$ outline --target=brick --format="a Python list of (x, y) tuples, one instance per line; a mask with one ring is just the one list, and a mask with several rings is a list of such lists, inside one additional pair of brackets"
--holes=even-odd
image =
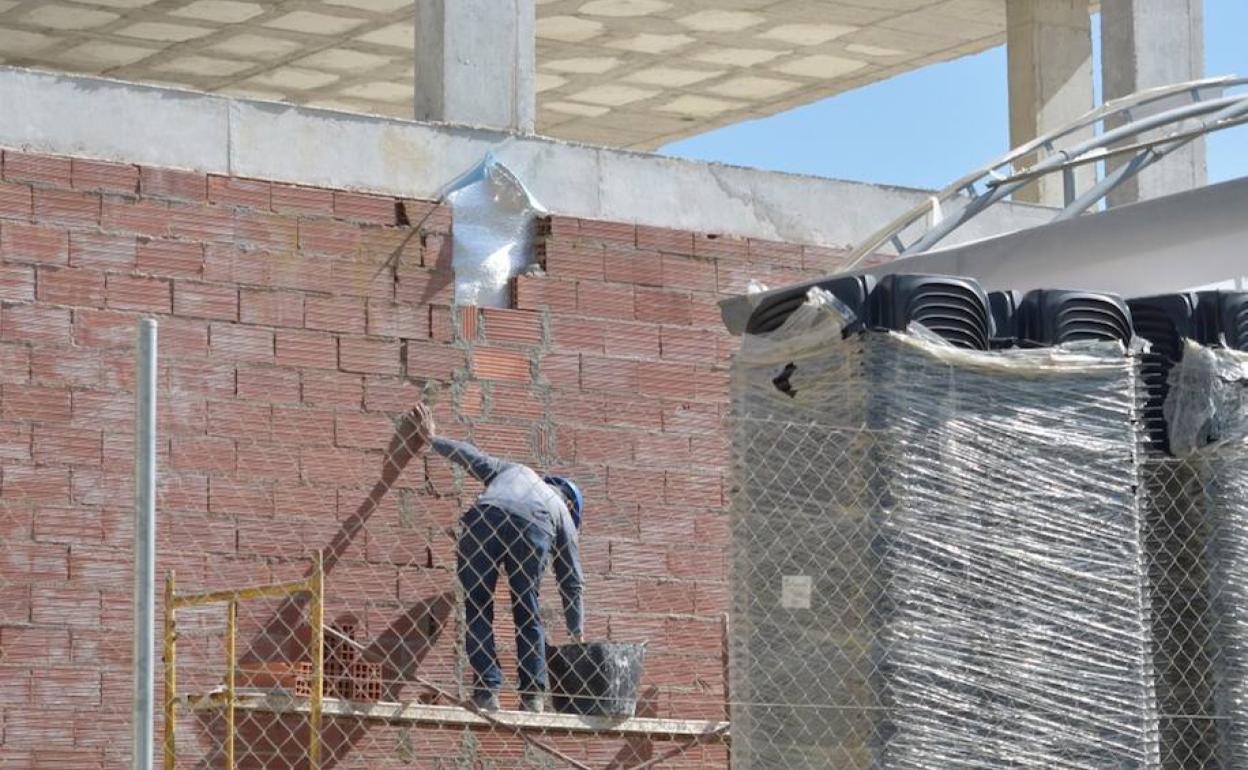
[(666, 503), (673, 505), (719, 507), (723, 504), (722, 493), (722, 481), (719, 475), (693, 472), (681, 472), (668, 470), (665, 475), (664, 496)]
[(640, 362), (638, 372), (639, 392), (643, 395), (671, 398), (695, 398), (697, 394), (696, 386), (693, 381), (694, 369), (690, 364), (667, 362)]
[[(36, 707), (98, 707), (101, 702), (101, 680), (98, 671), (92, 668), (49, 668), (41, 671), (32, 681), (32, 697)], [(42, 751), (36, 751), (36, 756), (43, 754), (56, 764), (43, 764), (43, 760), (36, 760), (35, 770), (58, 767), (65, 768), (74, 767), (89, 770), (99, 767), (98, 755), (92, 752), (64, 751)], [(69, 764), (86, 760), (86, 764)]]
[(662, 577), (668, 575), (667, 556), (666, 551), (649, 544), (635, 543), (624, 541), (613, 541), (610, 546), (610, 573), (614, 575), (657, 576)]
[(812, 270), (822, 274), (828, 274), (840, 271), (846, 260), (847, 250), (821, 246), (807, 245), (802, 248), (802, 267), (807, 270)]
[(280, 366), (320, 369), (336, 369), (338, 365), (338, 342), (336, 337), (326, 332), (279, 329), (276, 333), (275, 347), (276, 363)]
[(72, 393), (72, 416), (76, 424), (88, 426), (99, 424), (105, 425), (111, 429), (129, 429), (133, 424), (133, 397), (123, 393), (94, 390), (77, 390)]
[(238, 321), (239, 309), (239, 290), (231, 286), (183, 281), (175, 281), (173, 287), (173, 311), (176, 315), (219, 320)]
[(265, 402), (254, 402), (238, 399), (240, 400), (207, 401), (207, 431), (210, 436), (222, 437), (247, 442), (267, 440), (271, 431), (272, 406)]
[(73, 320), (73, 339), (76, 344), (91, 347), (114, 348), (133, 348), (136, 338), (137, 316), (110, 311), (82, 310), (75, 312)]
[(528, 346), (540, 345), (542, 341), (542, 320), (539, 314), (529, 311), (494, 308), (483, 308), (481, 312), (485, 339), (491, 343), (507, 343)]
[(239, 211), (234, 214), (233, 232), (235, 243), (241, 247), (279, 252), (289, 252), (295, 249), (297, 241), (296, 219), (264, 212), (246, 211)]
[(0, 183), (0, 218), (28, 220), (33, 216), (33, 196), (31, 187), (23, 184)]
[(637, 582), (638, 608), (647, 613), (678, 614), (693, 614), (695, 606), (695, 595), (694, 583), (683, 581), (658, 581), (642, 580)]
[(638, 287), (636, 291), (636, 320), (652, 323), (678, 324), (687, 325), (692, 324), (692, 304), (690, 295), (686, 292), (644, 287)]
[(434, 305), (429, 308), (430, 322), (430, 338), (437, 342), (446, 343), (462, 341), (479, 342), (479, 313), (477, 307), (463, 305), (448, 307)]
[(692, 325), (702, 328), (712, 329), (718, 332), (723, 331), (722, 313), (716, 295), (697, 293), (692, 296)]
[(692, 460), (691, 436), (679, 434), (668, 434), (657, 432), (647, 432), (637, 435), (636, 455), (637, 463), (645, 466), (676, 467), (687, 466)]
[(209, 202), (219, 205), (250, 208), (268, 211), (271, 207), (270, 183), (265, 181), (213, 175), (207, 177), (207, 195)]
[(624, 320), (633, 320), (635, 316), (635, 295), (633, 286), (620, 284), (601, 284), (582, 282), (577, 285), (577, 312), (586, 316)]
[(801, 266), (803, 249), (801, 245), (761, 239), (749, 238), (747, 242), (747, 254), (750, 261)]
[(653, 360), (658, 358), (660, 350), (659, 327), (653, 325), (631, 324), (608, 324), (604, 331), (604, 348), (606, 355), (613, 357)]
[(551, 215), (539, 223), (541, 231), (551, 236), (577, 238), (580, 233), (580, 220), (576, 218), (557, 215)]
[(131, 270), (136, 265), (136, 240), (134, 236), (122, 236), (92, 233), (71, 232), (69, 238), (69, 262), (71, 266), (76, 267), (123, 272)]
[(398, 341), (373, 339), (361, 337), (342, 337), (339, 342), (339, 368), (344, 371), (366, 374), (399, 375), (401, 369), (402, 342)]
[(632, 224), (616, 222), (582, 219), (579, 228), (579, 234), (581, 238), (615, 242), (632, 245), (636, 243), (636, 226)]
[(160, 168), (140, 167), (139, 191), (142, 196), (196, 202), (204, 202), (207, 198), (207, 175), (202, 173)]
[(163, 201), (143, 200), (105, 196), (102, 205), (101, 228), (108, 232), (126, 232), (152, 238), (164, 237), (170, 235), (170, 206)]
[(450, 234), (452, 225), (452, 212), (449, 204), (416, 199), (402, 199), (405, 220), (425, 233), (431, 233)]
[(33, 459), (38, 463), (50, 465), (75, 465), (98, 466), (102, 460), (103, 439), (100, 430), (81, 428), (76, 428), (63, 425), (36, 425), (33, 432)]
[(301, 218), (298, 222), (298, 244), (301, 251), (312, 253), (351, 256), (358, 252), (360, 242), (358, 226), (334, 220), (320, 220)]
[(298, 403), (301, 399), (301, 385), (299, 372), (279, 367), (240, 365), (237, 370), (237, 394), (239, 398), (275, 403)]
[(629, 463), (634, 459), (635, 435), (629, 432), (594, 429), (575, 429), (575, 459), (578, 464), (595, 464), (620, 462)]
[[(224, 479), (212, 478), (209, 482), (208, 504), (209, 512), (221, 515), (240, 515), (249, 518), (266, 518), (274, 515), (273, 490), (272, 485), (266, 481), (241, 481), (234, 479)], [(246, 540), (240, 542), (240, 548), (246, 548)], [(271, 527), (271, 523), (265, 522), (262, 526)], [(240, 468), (244, 459), (240, 453)], [(298, 473), (296, 468), (291, 475)], [(283, 531), (282, 535), (289, 535)]]
[[(489, 413), (492, 418), (510, 418), (530, 420), (539, 420), (545, 414), (545, 406), (539, 395), (534, 393), (530, 388), (524, 385), (510, 385), (498, 381), (491, 389), (491, 393)], [(464, 397), (468, 399), (468, 390)]]
[(395, 299), (401, 303), (407, 303), (419, 305), (432, 304), (450, 305), (454, 299), (454, 276), (449, 272), (433, 271), (404, 264), (399, 266), (397, 281), (395, 288)]
[(30, 347), (20, 344), (0, 344), (0, 384), (26, 384), (30, 376)]
[(607, 281), (659, 287), (663, 285), (661, 256), (657, 251), (650, 252), (624, 247), (609, 247), (606, 254), (605, 267), (605, 278)]
[(453, 347), (432, 343), (426, 343), (415, 341), (407, 341), (405, 351), (406, 372), (409, 377), (425, 378), (448, 382), (456, 371), (465, 367), (464, 353)]
[(229, 438), (204, 436), (198, 437), (182, 437), (176, 436), (171, 439), (170, 465), (173, 470), (181, 472), (190, 471), (209, 473), (231, 473), (236, 467), (236, 448), (235, 441)]
[(68, 235), (65, 230), (15, 222), (5, 222), (0, 225), (0, 257), (6, 261), (29, 262), (44, 264), (66, 264), (68, 260)]
[(34, 192), (34, 219), (40, 222), (62, 224), (77, 226), (92, 226), (100, 222), (102, 204), (99, 194), (69, 190), (36, 188)]
[(274, 183), (271, 187), (271, 196), (272, 210), (279, 213), (313, 214), (332, 215), (334, 208), (333, 191), (323, 189)]
[(518, 309), (529, 310), (549, 309), (555, 312), (577, 312), (577, 287), (575, 283), (546, 277), (526, 276), (519, 276), (513, 280), (513, 306)]
[(69, 469), (48, 467), (11, 467), (5, 469), (3, 479), (0, 479), (0, 498), (9, 501), (19, 501), (25, 503), (64, 505), (69, 502), (70, 488)]
[[(34, 518), (34, 538), (41, 542), (51, 542), (73, 544), (98, 544), (103, 542), (104, 533), (101, 510), (94, 508), (88, 508), (80, 504), (64, 507), (53, 505), (41, 505)], [(82, 467), (74, 469), (75, 478), (79, 473), (90, 473)], [(129, 541), (133, 544), (133, 535)]]
[(714, 233), (694, 233), (694, 256), (720, 258), (745, 258), (748, 253), (748, 245), (745, 239)]
[(71, 642), (69, 630), (64, 628), (49, 628), (6, 626), (0, 628), (0, 660), (9, 665), (43, 665), (52, 664), (69, 659)]
[(25, 302), (32, 301), (35, 297), (35, 270), (32, 266), (5, 264), (0, 263), (0, 301), (15, 302)]
[(696, 291), (715, 291), (717, 286), (716, 264), (713, 260), (676, 255), (665, 254), (661, 255), (662, 286), (672, 289), (686, 289)]
[(514, 351), (491, 348), (476, 348), (471, 351), (472, 374), (478, 379), (491, 380), (507, 380), (519, 382), (528, 382), (532, 378), (530, 361), (527, 355)]
[(77, 158), (72, 158), (71, 163), (71, 181), (74, 189), (86, 191), (99, 191), (128, 194), (138, 194), (139, 168), (133, 165)]
[(539, 376), (541, 380), (554, 387), (566, 389), (578, 389), (581, 383), (580, 370), (580, 356), (575, 354), (559, 354), (547, 353), (542, 356), (539, 363)]
[(378, 472), (379, 463), (361, 450), (326, 447), (305, 447), (300, 450), (301, 479), (310, 483), (318, 483), (348, 485), (363, 484), (375, 477)]
[(396, 224), (396, 202), (395, 198), (341, 191), (333, 191), (333, 209), (336, 216), (346, 220), (391, 226)]
[(52, 186), (67, 187), (71, 186), (71, 161), (67, 158), (24, 153), (6, 149), (3, 154), (3, 171), (5, 180), (14, 181), (34, 182)]
[(274, 332), (266, 329), (226, 323), (212, 323), (209, 328), (209, 346), (213, 356), (226, 360), (256, 363), (272, 363), (274, 359)]
[(427, 339), (430, 334), (430, 314), (421, 309), (402, 304), (398, 304), (384, 300), (369, 298), (367, 302), (367, 334), (376, 336), (397, 337), (409, 339)]
[(656, 227), (638, 224), (636, 230), (636, 244), (638, 248), (677, 254), (689, 255), (693, 254), (693, 234), (687, 231)]
[(438, 235), (421, 234), (421, 265), (427, 268), (446, 273), (453, 272), (453, 243), (450, 238)]
[(111, 309), (169, 313), (172, 306), (172, 299), (170, 282), (164, 279), (134, 276), (110, 275), (106, 279), (106, 303)]
[(661, 354), (664, 359), (691, 363), (714, 364), (718, 360), (717, 341), (720, 335), (710, 331), (674, 326), (663, 326), (660, 334)]
[(136, 250), (135, 265), (139, 272), (158, 276), (184, 278), (196, 278), (202, 276), (205, 257), (203, 244), (166, 240), (152, 240), (144, 238), (138, 241)]
[(546, 273), (554, 278), (576, 280), (603, 281), (605, 276), (604, 247), (597, 244), (583, 244), (569, 238), (547, 238), (542, 246), (543, 261)]
[[(290, 291), (269, 291), (254, 289), (242, 289), (239, 293), (239, 306), (240, 320), (244, 323), (271, 326), (302, 327), (304, 315), (304, 298), (301, 293)], [(281, 350), (281, 336), (279, 332), (278, 347), (280, 360)]]
[(395, 285), (392, 273), (384, 267), (383, 261), (379, 259), (368, 260), (357, 258), (339, 258), (330, 259), (330, 280), (333, 293), (337, 295), (343, 294), (392, 301), (395, 296)]
[(197, 241), (220, 241), (231, 242), (235, 237), (235, 213), (229, 208), (204, 205), (191, 205), (175, 202), (169, 206), (168, 232), (176, 237)]
[[(238, 474), (252, 480), (258, 479), (276, 481), (284, 486), (291, 484), (293, 479), (297, 478), (299, 473), (297, 452), (292, 446), (273, 446), (245, 443), (238, 446)], [(218, 499), (217, 505), (221, 512), (227, 512), (226, 506), (230, 504), (226, 500)], [(278, 486), (279, 493), (282, 486)]]
[(386, 415), (375, 413), (349, 413), (337, 415), (335, 419), (334, 442), (336, 446), (349, 448), (374, 449), (385, 447), (394, 433), (394, 424)]
[(310, 329), (356, 334), (364, 334), (367, 325), (365, 301), (354, 297), (332, 296), (325, 297), (317, 296), (308, 296), (305, 302), (305, 326)]
[(19, 580), (25, 583), (60, 581), (66, 580), (69, 576), (69, 550), (65, 545), (10, 540), (0, 552), (0, 580), (12, 584)]
[(6, 341), (61, 344), (70, 342), (71, 319), (69, 310), (39, 305), (7, 305), (0, 308), (0, 338)]
[[(302, 395), (303, 403), (316, 406), (335, 406), (356, 409), (360, 408), (364, 401), (364, 389), (363, 380), (360, 375), (331, 371), (304, 371), (302, 375)], [(331, 367), (336, 367), (336, 355), (331, 362)]]
[[(418, 266), (423, 265), (422, 246), (422, 237), (419, 229), (404, 227), (366, 227), (361, 230), (361, 256), (373, 264), (375, 271), (384, 264)], [(387, 268), (384, 273), (389, 281), (393, 279), (393, 269)], [(431, 239), (436, 236), (426, 236)]]
[(640, 384), (638, 362), (630, 360), (603, 358), (586, 355), (581, 358), (581, 385), (586, 390), (612, 391), (632, 394), (637, 392)]
[(596, 319), (591, 319), (562, 315), (552, 315), (550, 319), (552, 347), (557, 350), (601, 354), (605, 351), (606, 332), (613, 322)]
[(327, 409), (319, 409), (289, 406), (274, 406), (273, 429), (274, 442), (283, 451), (289, 451), (289, 447), (302, 446), (330, 447), (333, 443), (334, 413)]

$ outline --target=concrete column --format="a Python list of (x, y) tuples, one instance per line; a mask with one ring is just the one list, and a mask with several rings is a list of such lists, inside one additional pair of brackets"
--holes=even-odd
[(417, 120), (473, 125), (532, 134), (535, 123), (535, 0), (415, 0), (415, 116)]
[[(1203, 0), (1101, 0), (1102, 89), (1105, 102), (1143, 89), (1201, 78), (1204, 71)], [(1203, 185), (1208, 180), (1204, 140), (1197, 140), (1152, 166), (1111, 193), (1108, 199), (1110, 206), (1161, 196)]]
[[(1017, 147), (1042, 134), (1071, 122), (1093, 108), (1091, 24), (1087, 0), (1007, 0), (1007, 45), (1011, 146)], [(1062, 176), (1058, 174), (1048, 176), (1016, 193), (1016, 200), (1059, 206), (1064, 200)], [(1090, 183), (1091, 171), (1081, 169), (1076, 180), (1082, 190)]]

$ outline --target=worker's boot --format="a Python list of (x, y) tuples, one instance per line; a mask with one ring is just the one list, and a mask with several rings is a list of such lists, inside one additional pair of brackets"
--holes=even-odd
[(527, 694), (522, 696), (521, 701), (521, 710), (527, 712), (539, 714), (545, 712), (545, 700), (543, 695), (539, 694)]
[(490, 691), (477, 691), (473, 695), (471, 700), (474, 706), (480, 711), (493, 712), (500, 710), (500, 706), (498, 694)]

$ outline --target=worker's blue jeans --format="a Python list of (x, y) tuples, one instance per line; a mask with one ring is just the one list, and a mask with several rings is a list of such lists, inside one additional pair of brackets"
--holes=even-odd
[(519, 689), (521, 693), (541, 693), (547, 689), (544, 630), (539, 609), (539, 589), (552, 549), (551, 536), (537, 524), (493, 506), (475, 506), (464, 514), (457, 550), (457, 574), (465, 593), (466, 629), (466, 646), (477, 692), (499, 692), (504, 679), (496, 655), (493, 628), (495, 590), (500, 567), (506, 569), (510, 591), (519, 665)]

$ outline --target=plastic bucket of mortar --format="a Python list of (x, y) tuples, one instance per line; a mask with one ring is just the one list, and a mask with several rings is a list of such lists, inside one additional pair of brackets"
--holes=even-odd
[(547, 647), (547, 659), (553, 705), (556, 712), (590, 716), (632, 717), (635, 711), (642, 676), (645, 644), (624, 642), (593, 642)]

